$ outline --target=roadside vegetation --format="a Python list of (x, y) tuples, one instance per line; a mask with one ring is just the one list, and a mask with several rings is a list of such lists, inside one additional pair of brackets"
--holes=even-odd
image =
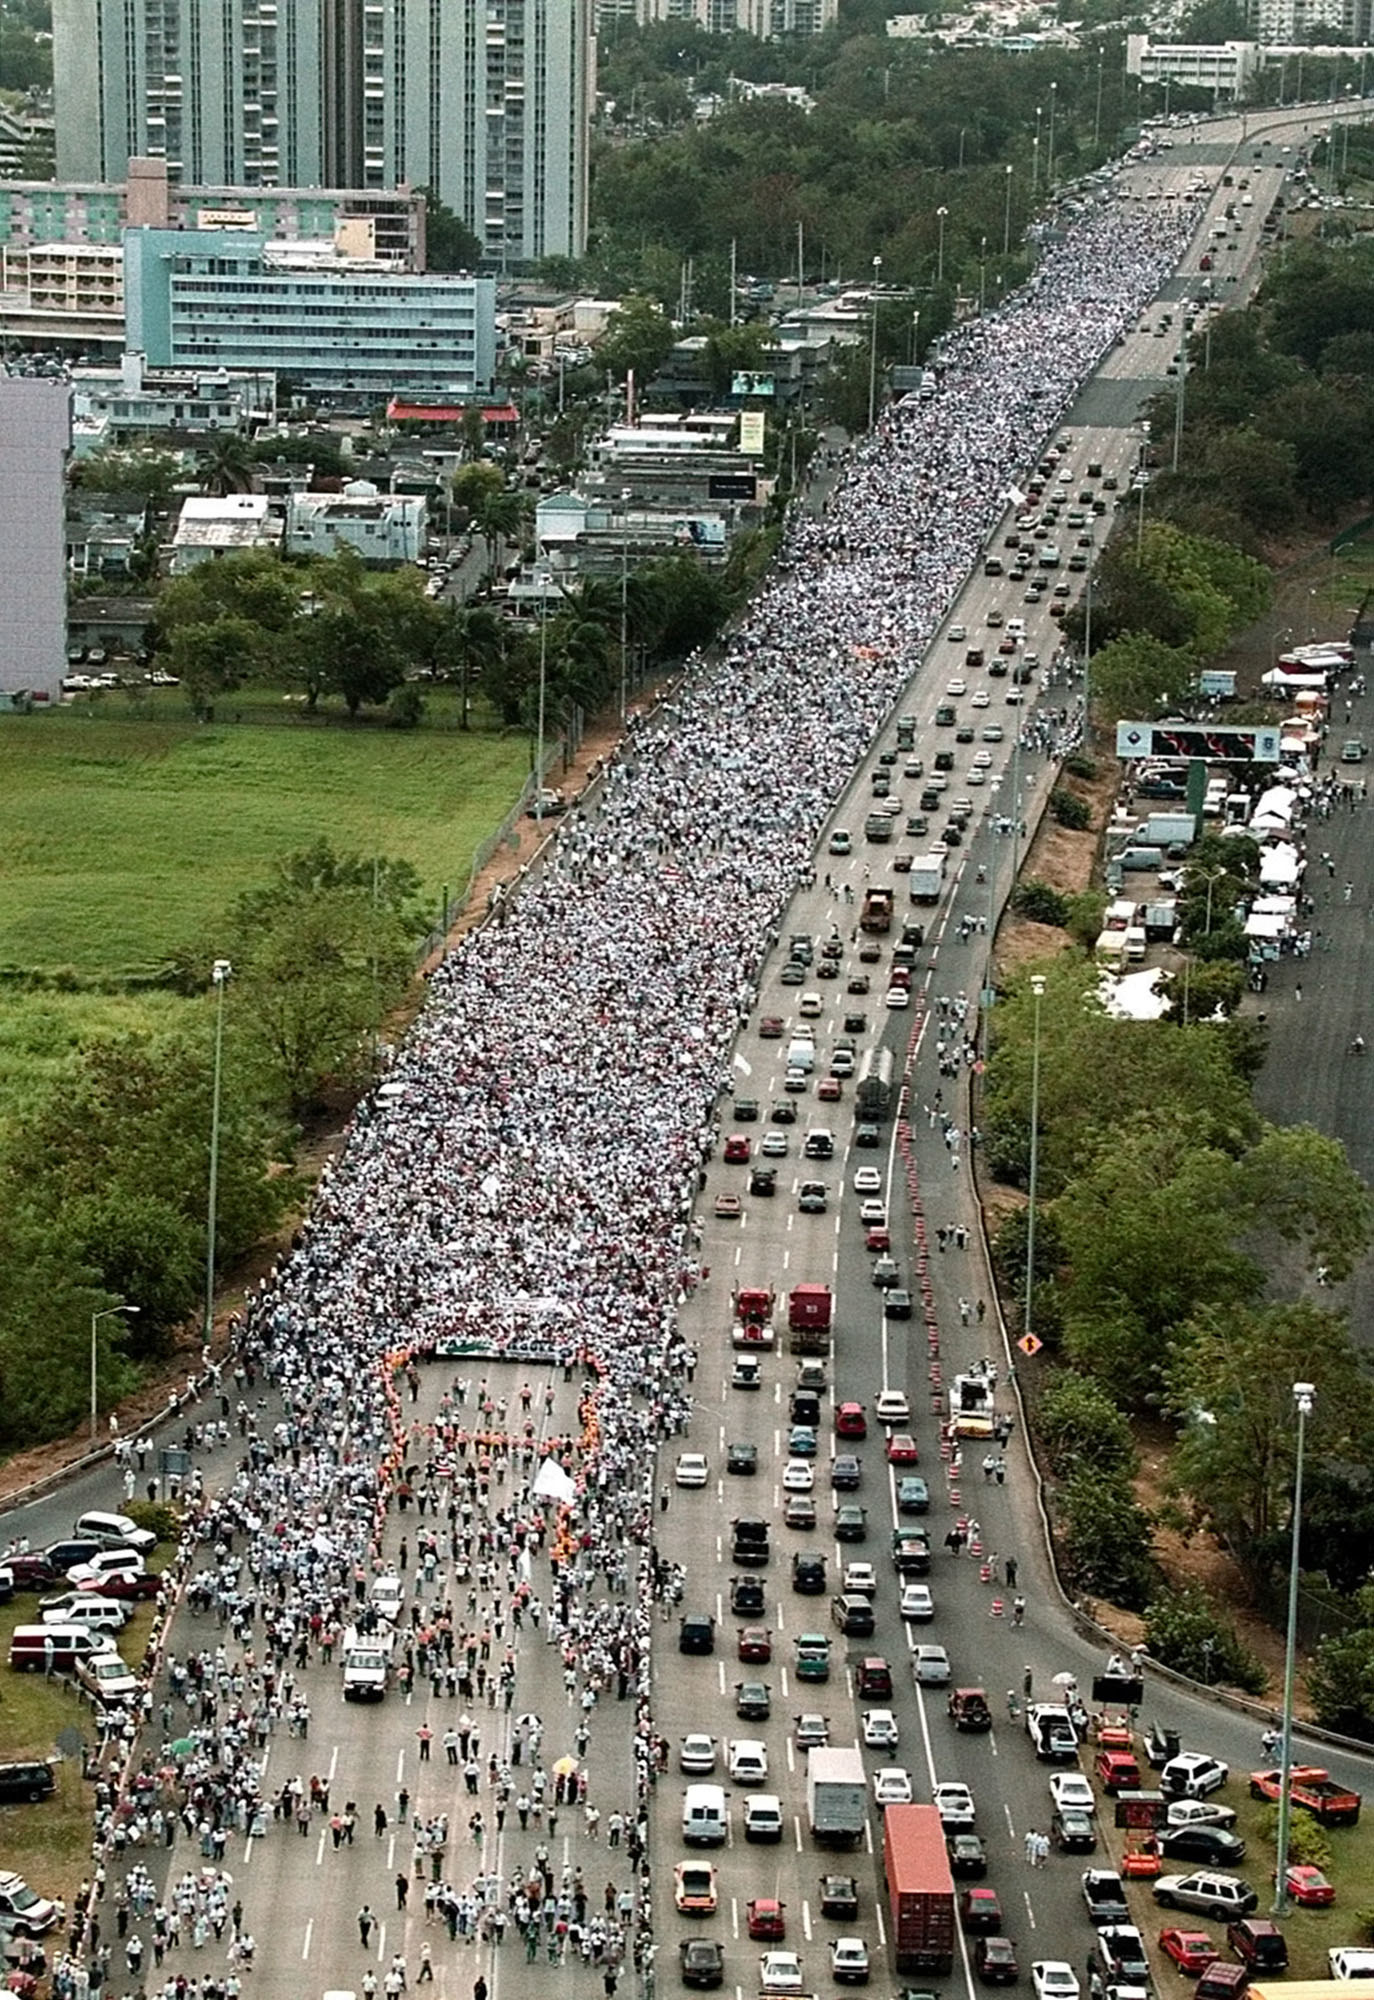
[[(1259, 877), (1255, 842), (1207, 835), (1190, 850), (1178, 902), (1183, 965), (1166, 980), (1167, 1012), (1158, 1022), (1115, 1020), (1102, 1009), (1091, 952), (1103, 902), (1095, 890), (1067, 896), (1045, 881), (1023, 880), (1014, 899), (1020, 915), (1064, 931), (1069, 948), (1010, 977), (997, 1012), (982, 1114), (987, 1165), (999, 1182), (1025, 1190), (1028, 1176), (1033, 1009), (1028, 973), (1042, 974), (1038, 1207), (1032, 1321), (1048, 1359), (1030, 1378), (1037, 1440), (1050, 1481), (1060, 1556), (1070, 1586), (1140, 1614), (1155, 1656), (1198, 1679), (1261, 1691), (1265, 1678), (1222, 1606), (1160, 1574), (1155, 1531), (1214, 1538), (1233, 1556), (1257, 1604), (1273, 1603), (1289, 1557), (1295, 1440), (1291, 1382), (1315, 1383), (1303, 1521), (1304, 1595), (1326, 1630), (1307, 1683), (1319, 1720), (1374, 1739), (1374, 1601), (1366, 1557), (1374, 1521), (1374, 1378), (1344, 1314), (1276, 1283), (1271, 1246), (1286, 1245), (1285, 1268), (1339, 1281), (1369, 1246), (1374, 1209), (1340, 1144), (1307, 1127), (1274, 1127), (1256, 1113), (1251, 1088), (1263, 1059), (1263, 1028), (1237, 1017), (1248, 947), (1238, 915)], [(1194, 336), (1178, 471), (1153, 471), (1140, 508), (1124, 508), (1094, 577), (1091, 684), (1095, 725), (1175, 710), (1236, 634), (1268, 610), (1273, 572), (1299, 547), (1370, 505), (1374, 472), (1374, 249), (1310, 244), (1275, 266), (1251, 312), (1226, 314)], [(1141, 1503), (1136, 1421), (1172, 1432), (1164, 1502), (1151, 1513)], [(996, 1236), (1003, 1293), (1025, 1312), (1026, 1216), (1018, 1207)], [(1173, 431), (1172, 393), (1151, 414), (1155, 439)], [(1081, 646), (1086, 614), (1077, 605), (1065, 625)], [(1240, 705), (1227, 721), (1266, 715)]]

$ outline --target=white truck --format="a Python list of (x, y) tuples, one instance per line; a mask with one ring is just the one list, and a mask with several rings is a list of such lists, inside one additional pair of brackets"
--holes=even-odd
[(343, 1692), (345, 1701), (379, 1701), (384, 1698), (389, 1681), (394, 1636), (388, 1629), (378, 1633), (361, 1634), (351, 1625), (344, 1634), (342, 1653)]
[(942, 894), (946, 876), (948, 853), (944, 848), (914, 858), (908, 877), (909, 895), (912, 903), (927, 905), (938, 903)]
[(1049, 1763), (1072, 1763), (1077, 1759), (1078, 1737), (1068, 1709), (1063, 1705), (1044, 1703), (1027, 1704), (1025, 1713), (1026, 1727), (1034, 1745), (1037, 1758)]
[(868, 1785), (861, 1751), (857, 1744), (846, 1748), (822, 1747), (808, 1751), (806, 1792), (808, 1820), (812, 1836), (819, 1844), (856, 1845), (863, 1837), (867, 1820)]

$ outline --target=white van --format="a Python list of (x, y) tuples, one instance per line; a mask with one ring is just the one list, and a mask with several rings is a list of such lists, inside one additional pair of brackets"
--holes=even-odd
[(815, 1059), (815, 1042), (809, 1035), (804, 1037), (799, 1035), (790, 1040), (787, 1054), (786, 1065), (787, 1069), (798, 1069), (808, 1074), (814, 1069)]
[(687, 1788), (684, 1794), (682, 1821), (682, 1836), (687, 1845), (721, 1846), (728, 1839), (728, 1819), (724, 1789), (716, 1785), (694, 1785)]

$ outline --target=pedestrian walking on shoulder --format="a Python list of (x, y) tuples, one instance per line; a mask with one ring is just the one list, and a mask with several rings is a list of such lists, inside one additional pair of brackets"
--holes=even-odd
[(361, 1945), (364, 1949), (368, 1948), (370, 1936), (374, 1923), (374, 1917), (369, 1905), (365, 1903), (359, 1910), (357, 1919)]
[(396, 1905), (398, 1911), (404, 1911), (407, 1907), (409, 1888), (409, 1879), (403, 1871), (396, 1874), (395, 1881)]

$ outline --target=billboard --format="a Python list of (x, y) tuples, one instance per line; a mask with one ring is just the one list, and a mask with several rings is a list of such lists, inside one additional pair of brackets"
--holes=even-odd
[(740, 415), (739, 448), (742, 453), (755, 456), (763, 454), (765, 431), (765, 414), (761, 411), (744, 411)]
[(712, 499), (752, 501), (756, 498), (756, 479), (752, 473), (713, 473), (708, 476), (708, 497)]
[(775, 378), (771, 373), (756, 371), (737, 371), (733, 374), (731, 392), (734, 397), (774, 397), (776, 393)]
[(1208, 762), (1277, 763), (1280, 755), (1279, 730), (1274, 726), (1231, 727), (1179, 722), (1154, 723), (1119, 721), (1117, 727), (1116, 756), (1125, 759), (1156, 757), (1176, 759), (1200, 759)]

